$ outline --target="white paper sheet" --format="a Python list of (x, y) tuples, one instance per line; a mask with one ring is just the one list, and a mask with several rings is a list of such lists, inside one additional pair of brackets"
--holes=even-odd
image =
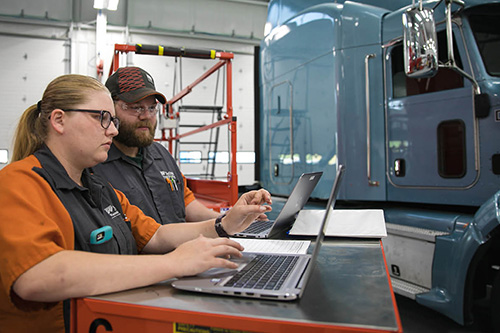
[[(350, 237), (373, 238), (379, 238), (386, 237), (387, 235), (383, 210), (379, 209), (368, 209), (350, 210), (335, 209), (331, 215), (328, 222), (326, 236)], [(290, 232), (290, 235), (318, 235), (319, 227), (324, 215), (324, 210), (301, 210)]]
[(293, 254), (305, 254), (311, 242), (309, 241), (280, 240), (262, 239), (237, 238), (230, 238), (233, 240), (241, 244), (244, 248), (244, 252), (270, 253)]

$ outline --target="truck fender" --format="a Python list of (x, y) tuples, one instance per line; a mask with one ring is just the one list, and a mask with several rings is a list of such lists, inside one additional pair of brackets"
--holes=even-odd
[[(500, 211), (499, 206), (500, 190), (483, 204), (475, 214), (473, 220), (468, 223), (460, 223), (460, 217), (456, 221), (454, 231), (448, 235), (436, 237), (436, 247), (433, 265), (432, 288), (428, 293), (416, 295), (416, 301), (446, 315), (463, 326), (466, 322), (466, 300), (472, 296), (465, 294), (473, 291), (466, 290), (468, 285), (467, 280), (473, 278), (476, 270), (473, 264), (477, 262), (485, 255), (490, 252), (489, 247), (495, 248), (500, 239), (497, 235), (500, 230)], [(482, 251), (478, 252), (481, 247)]]

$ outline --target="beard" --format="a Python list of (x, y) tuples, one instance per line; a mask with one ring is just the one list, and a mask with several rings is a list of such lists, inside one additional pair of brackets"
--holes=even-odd
[[(113, 139), (129, 147), (134, 147), (143, 148), (148, 146), (152, 144), (154, 140), (154, 136), (156, 128), (156, 124), (146, 120), (147, 121), (134, 122), (134, 123), (122, 121), (120, 124), (118, 135), (116, 135)], [(137, 133), (136, 129), (140, 127), (147, 127), (150, 131), (141, 131), (141, 133)]]

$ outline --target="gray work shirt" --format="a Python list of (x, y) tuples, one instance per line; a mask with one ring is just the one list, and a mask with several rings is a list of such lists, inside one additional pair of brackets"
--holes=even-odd
[[(106, 182), (99, 177), (91, 174), (86, 168), (82, 175), (83, 187), (75, 183), (69, 176), (64, 168), (48, 148), (44, 146), (34, 154), (39, 161), (42, 167), (32, 169), (48, 182), (68, 212), (72, 220), (75, 234), (75, 250), (98, 253), (115, 254), (137, 254), (137, 246), (131, 230), (131, 223), (126, 219), (119, 201), (113, 188)], [(112, 238), (103, 243), (91, 244), (91, 232), (109, 225), (112, 229)]]
[(113, 144), (109, 152), (107, 160), (93, 168), (94, 172), (110, 182), (112, 186), (123, 192), (131, 203), (137, 206), (147, 215), (151, 217), (161, 224), (184, 222), (186, 218), (184, 196), (184, 183), (182, 174), (172, 156), (165, 147), (155, 142), (151, 145), (142, 149), (143, 160), (142, 167), (125, 155)]

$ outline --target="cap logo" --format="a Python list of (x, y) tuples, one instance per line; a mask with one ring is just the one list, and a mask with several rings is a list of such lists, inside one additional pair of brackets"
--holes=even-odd
[(154, 81), (152, 77), (149, 73), (145, 73), (147, 79), (150, 83), (150, 84), (154, 86)]
[(139, 68), (130, 67), (126, 67), (121, 70), (118, 74), (118, 84), (120, 92), (119, 93), (123, 93), (135, 90), (141, 88), (146, 87), (146, 84)]

